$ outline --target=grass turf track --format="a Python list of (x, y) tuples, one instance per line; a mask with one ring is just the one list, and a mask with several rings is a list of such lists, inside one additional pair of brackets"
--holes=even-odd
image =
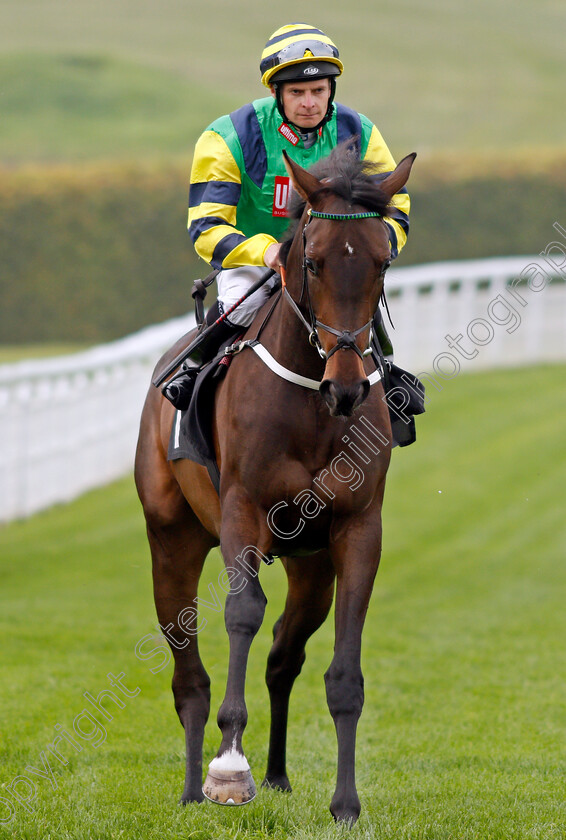
[(566, 6), (555, 0), (485, 0), (456, 4), (449, 0), (429, 0), (425, 3), (377, 4), (372, 0), (358, 0), (352, 5), (339, 0), (311, 3), (306, 11), (303, 0), (288, 0), (283, 9), (257, 0), (208, 0), (205, 11), (200, 0), (164, 0), (142, 3), (137, 0), (72, 0), (4, 0), (0, 6), (0, 161), (9, 164), (33, 161), (79, 161), (87, 159), (190, 156), (195, 138), (213, 118), (267, 92), (260, 85), (258, 67), (261, 50), (272, 31), (286, 22), (305, 20), (326, 30), (338, 44), (345, 66), (337, 99), (368, 115), (381, 129), (396, 159), (416, 149), (421, 159), (431, 150), (497, 153), (504, 161), (513, 149), (529, 150), (534, 164), (542, 147), (564, 149), (564, 66), (563, 55)]
[[(133, 654), (136, 642), (155, 627), (148, 556), (141, 513), (130, 478), (56, 509), (0, 529), (2, 668), (0, 703), (2, 711), (0, 797), (10, 798), (6, 786), (29, 765), (41, 768), (40, 754), (53, 739), (57, 723), (68, 730), (86, 704), (82, 694), (110, 687), (106, 674), (125, 672), (124, 684), (139, 691), (106, 721), (106, 739), (97, 749), (85, 741), (81, 754), (69, 749), (70, 764), (56, 771), (57, 790), (38, 776), (32, 814), (17, 805), (14, 819), (0, 827), (0, 836), (39, 840), (223, 838), (395, 838), (399, 840), (526, 840), (564, 838), (566, 831), (564, 795), (566, 714), (564, 466), (566, 462), (564, 366), (557, 365), (459, 376), (431, 398), (426, 416), (419, 419), (417, 445), (394, 454), (384, 506), (384, 553), (364, 633), (363, 660), (367, 696), (358, 735), (358, 786), (364, 811), (352, 833), (334, 826), (328, 807), (335, 781), (335, 734), (324, 696), (323, 674), (332, 656), (333, 629), (330, 619), (308, 645), (306, 663), (291, 698), (289, 772), (294, 791), (291, 796), (262, 791), (249, 807), (229, 809), (207, 804), (180, 809), (176, 804), (182, 786), (183, 739), (170, 694), (171, 666), (156, 674)], [(277, 563), (260, 574), (269, 601), (265, 622), (252, 647), (247, 685), (249, 720), (244, 743), (257, 783), (265, 770), (268, 724), (267, 694), (263, 677), (273, 624), (283, 604), (283, 572)], [(225, 687), (227, 648), (222, 615), (208, 610), (201, 640), (204, 662), (212, 678), (213, 704), (205, 741), (205, 762), (213, 757), (220, 741), (215, 716)], [(222, 563), (216, 553), (208, 559), (204, 584), (216, 580)]]
[(0, 344), (0, 365), (12, 363), (30, 359), (34, 360), (40, 358), (52, 357), (80, 352), (88, 348), (88, 344), (58, 343), (19, 345)]

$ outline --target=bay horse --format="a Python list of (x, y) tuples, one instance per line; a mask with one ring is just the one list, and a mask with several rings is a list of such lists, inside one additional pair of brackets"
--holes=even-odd
[[(173, 691), (176, 709), (186, 735), (186, 777), (181, 803), (200, 802), (205, 797), (222, 804), (244, 804), (257, 793), (241, 741), (247, 721), (245, 682), (249, 648), (263, 621), (266, 600), (259, 579), (260, 562), (279, 556), (289, 581), (284, 610), (274, 627), (266, 674), (272, 712), (265, 786), (291, 791), (286, 769), (286, 733), (290, 692), (305, 659), (305, 643), (327, 618), (335, 595), (335, 647), (325, 678), (327, 701), (337, 732), (337, 781), (330, 807), (334, 820), (354, 823), (361, 809), (355, 782), (355, 738), (364, 698), (360, 660), (362, 629), (381, 553), (381, 511), (390, 456), (391, 427), (380, 376), (368, 351), (372, 319), (383, 290), (384, 275), (392, 257), (386, 219), (391, 199), (407, 182), (415, 155), (405, 157), (391, 174), (378, 180), (344, 143), (310, 172), (285, 157), (289, 176), (300, 201), (294, 235), (290, 235), (281, 296), (263, 306), (243, 339), (255, 339), (260, 323), (262, 356), (248, 347), (235, 356), (214, 397), (213, 439), (221, 476), (218, 494), (205, 467), (186, 459), (166, 460), (175, 410), (156, 388), (150, 387), (142, 414), (135, 466), (136, 485), (144, 510), (152, 559), (156, 611), (174, 655)], [(229, 663), (226, 692), (216, 719), (223, 738), (202, 787), (203, 738), (210, 707), (210, 680), (198, 652), (197, 586), (206, 556), (218, 544), (224, 560), (225, 624), (229, 639)], [(189, 343), (185, 338), (158, 362), (157, 371)]]

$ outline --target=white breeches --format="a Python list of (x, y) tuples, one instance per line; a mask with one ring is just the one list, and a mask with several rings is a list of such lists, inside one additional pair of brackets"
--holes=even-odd
[[(216, 279), (218, 290), (219, 311), (223, 314), (242, 297), (254, 282), (267, 271), (267, 267), (245, 266), (232, 269), (224, 269), (217, 275)], [(276, 273), (262, 286), (257, 290), (231, 313), (228, 319), (232, 324), (246, 327), (250, 325), (256, 313), (268, 298), (270, 292), (278, 281), (279, 277)]]

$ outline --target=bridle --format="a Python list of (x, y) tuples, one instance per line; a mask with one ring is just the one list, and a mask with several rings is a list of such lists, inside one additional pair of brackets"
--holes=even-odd
[[(382, 214), (373, 211), (354, 213), (328, 213), (316, 211), (309, 207), (307, 213), (308, 219), (303, 228), (302, 235), (302, 276), (303, 282), (300, 300), (306, 297), (310, 323), (306, 320), (297, 304), (288, 291), (284, 277), (284, 272), (282, 272), (282, 290), (284, 296), (309, 333), (309, 343), (316, 348), (319, 354), (323, 359), (327, 360), (336, 352), (341, 349), (353, 349), (362, 360), (372, 352), (372, 340), (373, 334), (372, 319), (356, 330), (339, 330), (325, 324), (317, 319), (311, 300), (308, 279), (308, 268), (306, 254), (306, 237), (307, 229), (313, 217), (332, 221), (355, 220), (370, 218), (382, 218)], [(337, 337), (337, 342), (327, 353), (322, 346), (318, 332), (319, 328)], [(361, 351), (356, 344), (356, 337), (369, 327), (368, 345), (365, 351)]]

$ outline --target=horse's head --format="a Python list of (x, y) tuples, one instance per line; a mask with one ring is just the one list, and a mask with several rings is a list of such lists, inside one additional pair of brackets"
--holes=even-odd
[(384, 220), (392, 198), (407, 182), (415, 154), (405, 157), (393, 172), (378, 182), (373, 172), (343, 144), (312, 171), (305, 170), (285, 156), (286, 166), (295, 189), (304, 203), (298, 228), (293, 239), (287, 260), (287, 273), (289, 289), (310, 329), (310, 339), (326, 362), (320, 390), (332, 415), (350, 416), (369, 394), (369, 385), (362, 359), (369, 348), (372, 320), (383, 290), (384, 274), (391, 261), (389, 229)]

